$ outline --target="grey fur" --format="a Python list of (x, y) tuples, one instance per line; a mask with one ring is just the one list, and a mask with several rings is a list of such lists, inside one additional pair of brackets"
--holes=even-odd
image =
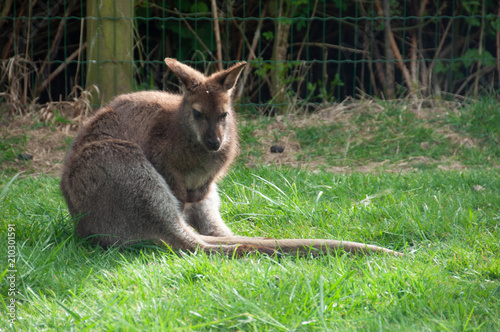
[(165, 62), (182, 83), (183, 95), (155, 91), (139, 92), (119, 96), (97, 112), (82, 129), (70, 148), (65, 161), (61, 183), (61, 189), (76, 224), (76, 233), (82, 237), (91, 237), (94, 242), (103, 246), (128, 245), (139, 241), (152, 240), (169, 246), (174, 249), (199, 250), (239, 256), (247, 252), (256, 251), (272, 254), (278, 251), (306, 253), (311, 250), (327, 251), (341, 248), (351, 251), (371, 252), (378, 251), (399, 254), (389, 250), (357, 243), (350, 243), (328, 240), (275, 240), (234, 236), (222, 219), (219, 212), (220, 201), (216, 183), (225, 173), (237, 154), (238, 146), (236, 118), (232, 107), (232, 92), (245, 63), (238, 63), (230, 68), (207, 77), (195, 70), (175, 60), (166, 58)]

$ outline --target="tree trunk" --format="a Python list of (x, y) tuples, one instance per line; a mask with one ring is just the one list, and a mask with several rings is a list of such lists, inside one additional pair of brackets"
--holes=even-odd
[(133, 2), (129, 0), (87, 0), (87, 78), (86, 87), (97, 84), (100, 94), (100, 98), (94, 93), (92, 103), (98, 106), (108, 102), (116, 95), (132, 91), (133, 77)]
[(289, 21), (284, 19), (289, 17), (290, 11), (289, 1), (285, 0), (277, 0), (268, 2), (269, 12), (274, 13), (276, 18), (275, 22), (276, 26), (276, 34), (274, 40), (273, 54), (272, 59), (274, 63), (274, 70), (270, 72), (271, 78), (271, 91), (274, 103), (282, 107), (285, 101), (287, 85), (287, 69), (288, 67), (285, 62), (287, 58), (289, 43), (290, 30), (291, 26)]
[(390, 15), (390, 11), (389, 0), (383, 0), (383, 13), (385, 17), (385, 39), (384, 43), (385, 47), (386, 69), (386, 83), (384, 87), (385, 95), (386, 99), (393, 99), (395, 96), (395, 82), (394, 55), (391, 46), (390, 38), (391, 28), (389, 19)]

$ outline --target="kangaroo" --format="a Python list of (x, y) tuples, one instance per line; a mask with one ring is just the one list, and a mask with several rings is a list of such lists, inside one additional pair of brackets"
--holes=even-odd
[(222, 219), (219, 211), (220, 201), (216, 182), (224, 176), (238, 152), (237, 122), (232, 104), (233, 90), (246, 63), (240, 62), (225, 70), (207, 76), (190, 67), (167, 57), (164, 62), (180, 81), (183, 91), (182, 95), (156, 91), (146, 91), (120, 95), (98, 111), (85, 125), (72, 143), (65, 160), (60, 187), (75, 222), (76, 232), (80, 237), (91, 238), (94, 243), (105, 247), (130, 245), (134, 243), (151, 240), (178, 250), (213, 252), (236, 257), (253, 252), (279, 255), (283, 253), (305, 255), (340, 250), (365, 253), (380, 252), (398, 256), (402, 254), (385, 248), (353, 242), (318, 239), (272, 239), (235, 236)]

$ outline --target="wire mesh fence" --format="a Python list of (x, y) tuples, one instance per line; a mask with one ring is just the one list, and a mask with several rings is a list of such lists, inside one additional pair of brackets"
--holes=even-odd
[(84, 0), (63, 1), (7, 0), (0, 7), (0, 34), (2, 65), (0, 80), (1, 103), (15, 109), (31, 103), (72, 98), (94, 85), (99, 89), (101, 99), (94, 98), (94, 103), (107, 102), (115, 94), (144, 89), (177, 89), (177, 81), (166, 71), (163, 61), (164, 57), (174, 57), (207, 73), (214, 71), (238, 61), (249, 62), (236, 93), (238, 103), (262, 113), (285, 112), (293, 108), (314, 108), (322, 104), (365, 95), (386, 98), (400, 98), (406, 96), (448, 98), (485, 94), (497, 94), (500, 88), (500, 4), (496, 1), (405, 1), (375, 0), (341, 1), (243, 0), (229, 1), (201, 0), (150, 1)]

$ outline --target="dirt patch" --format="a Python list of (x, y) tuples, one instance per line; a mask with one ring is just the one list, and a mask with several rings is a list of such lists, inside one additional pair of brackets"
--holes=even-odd
[[(341, 124), (343, 128), (354, 128), (353, 118), (368, 110), (372, 116), (385, 111), (384, 106), (372, 100), (358, 101), (349, 101), (323, 108), (311, 114), (291, 114), (273, 117), (272, 122), (264, 128), (259, 124), (259, 120), (243, 120), (242, 123), (255, 121), (256, 130), (251, 134), (259, 143), (252, 146), (258, 153), (246, 157), (246, 162), (249, 167), (265, 164), (269, 165), (286, 166), (301, 168), (315, 172), (321, 170), (337, 173), (367, 172), (412, 172), (427, 166), (445, 170), (460, 170), (469, 168), (449, 156), (443, 156), (438, 160), (425, 157), (412, 157), (392, 163), (388, 160), (375, 162), (369, 161), (365, 162), (361, 165), (331, 165), (321, 155), (311, 156), (304, 158), (299, 157), (304, 151), (294, 132), (297, 128), (304, 128), (337, 124)], [(73, 120), (72, 125), (62, 124), (55, 126), (41, 126), (33, 116), (27, 115), (13, 119), (5, 126), (0, 128), (1, 133), (8, 136), (27, 135), (26, 148), (21, 152), (33, 156), (32, 160), (28, 161), (18, 160), (5, 163), (1, 166), (37, 174), (44, 173), (60, 177), (62, 166), (69, 143), (77, 133), (77, 124), (81, 124), (90, 112), (79, 111), (69, 117)], [(437, 119), (448, 116), (453, 105), (440, 105), (430, 108), (423, 108), (421, 103), (408, 103), (408, 111), (415, 112), (416, 118), (425, 119), (430, 126), (459, 147), (476, 147), (479, 143), (469, 137), (465, 137), (453, 131), (451, 126), (431, 124)], [(369, 140), (371, 133), (361, 128), (357, 128), (357, 137), (353, 137), (353, 144), (362, 139)], [(49, 108), (42, 113), (49, 120), (53, 118), (54, 110)], [(272, 153), (270, 147), (276, 144), (284, 149), (282, 153)]]
[(31, 160), (22, 160), (22, 158), (18, 158), (14, 161), (5, 162), (1, 167), (12, 168), (32, 174), (46, 174), (54, 176), (60, 176), (68, 144), (72, 137), (76, 136), (76, 129), (71, 130), (66, 128), (65, 130), (51, 128), (47, 126), (33, 127), (37, 122), (32, 116), (27, 115), (22, 117), (18, 117), (9, 122), (8, 126), (1, 128), (1, 132), (8, 137), (11, 136), (19, 136), (26, 135), (27, 140), (26, 145), (21, 153), (32, 156)]
[[(93, 113), (91, 102), (92, 91), (98, 90), (94, 85), (84, 90), (76, 85), (66, 101), (55, 101), (40, 105), (34, 102), (27, 106), (14, 112), (6, 112), (7, 121), (0, 125), (0, 132), (4, 137), (27, 136), (26, 145), (22, 152), (22, 156), (15, 161), (4, 162), (0, 167), (22, 171), (31, 174), (47, 174), (56, 176), (60, 175), (64, 158), (71, 139), (76, 136), (78, 130), (86, 119)], [(8, 118), (11, 113), (22, 114), (16, 117)], [(19, 106), (19, 103), (11, 104), (7, 107)]]
[[(256, 129), (252, 134), (262, 145), (251, 147), (258, 150), (257, 156), (248, 156), (248, 164), (252, 166), (262, 164), (282, 166), (298, 167), (312, 171), (321, 170), (337, 173), (367, 172), (411, 172), (427, 167), (436, 167), (441, 170), (458, 170), (467, 169), (468, 167), (453, 159), (453, 156), (443, 156), (438, 160), (422, 156), (410, 157), (406, 160), (392, 163), (388, 160), (373, 162), (366, 162), (362, 165), (328, 166), (328, 162), (322, 156), (315, 156), (306, 160), (301, 160), (296, 157), (303, 152), (301, 145), (294, 132), (297, 128), (301, 128), (339, 124), (346, 129), (356, 129), (357, 136), (352, 138), (354, 144), (363, 140), (370, 140), (372, 133), (362, 128), (354, 128), (353, 118), (367, 111), (373, 116), (386, 110), (383, 105), (372, 100), (358, 101), (347, 100), (346, 102), (330, 106), (311, 114), (291, 114), (286, 116), (276, 116), (271, 124), (267, 125), (265, 129)], [(409, 102), (403, 106), (404, 111), (413, 112), (416, 119), (423, 120), (424, 125), (431, 127), (438, 134), (442, 135), (458, 148), (463, 147), (478, 147), (478, 142), (470, 137), (465, 137), (457, 133), (448, 125), (436, 125), (432, 122), (448, 117), (458, 103), (448, 102), (433, 103), (416, 101), (412, 103)], [(272, 153), (270, 146), (277, 145), (284, 148), (283, 153)], [(424, 149), (429, 148), (429, 143), (425, 142), (420, 146)]]

